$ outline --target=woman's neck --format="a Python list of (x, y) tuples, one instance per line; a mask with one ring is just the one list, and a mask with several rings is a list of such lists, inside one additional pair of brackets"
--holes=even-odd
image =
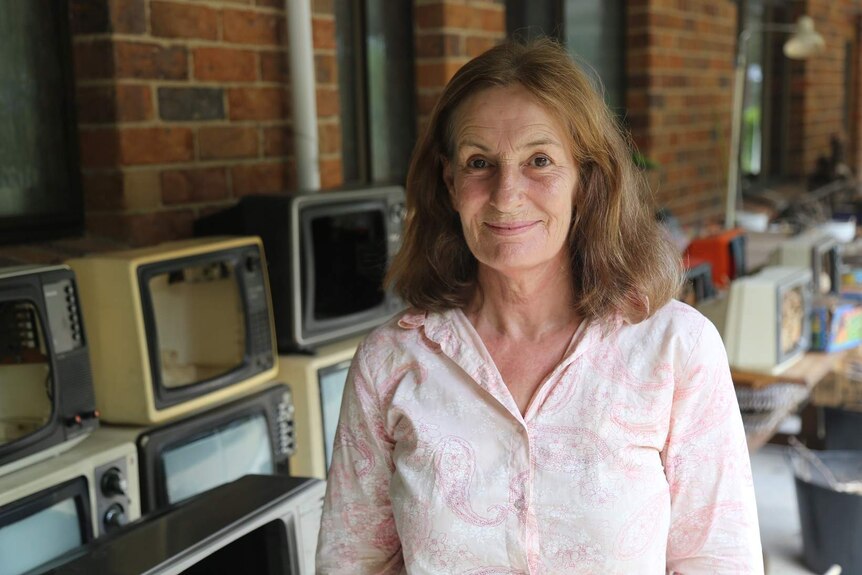
[(547, 334), (562, 330), (571, 330), (580, 320), (574, 309), (574, 300), (571, 275), (568, 270), (555, 266), (516, 275), (508, 275), (480, 265), (476, 295), (464, 311), (479, 332), (488, 331), (513, 339), (535, 341)]

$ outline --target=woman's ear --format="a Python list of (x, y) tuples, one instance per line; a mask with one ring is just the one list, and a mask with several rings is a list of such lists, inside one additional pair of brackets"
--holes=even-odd
[(447, 189), (453, 209), (458, 210), (458, 206), (455, 192), (454, 181), (454, 177), (451, 164), (446, 156), (441, 156), (442, 174), (442, 178)]

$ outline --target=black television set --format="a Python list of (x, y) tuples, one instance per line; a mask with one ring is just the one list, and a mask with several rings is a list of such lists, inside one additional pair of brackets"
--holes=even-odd
[(121, 426), (103, 426), (100, 432), (118, 442), (125, 441), (137, 445), (142, 514), (150, 514), (248, 474), (289, 474), (288, 458), (294, 453), (294, 406), (290, 389), (286, 384), (274, 383), (232, 402), (188, 416), (164, 425), (143, 427)]
[(89, 575), (107, 573), (114, 575), (174, 575), (231, 575), (242, 573), (261, 575), (311, 575), (315, 573), (314, 560), (326, 483), (317, 479), (262, 475), (247, 475), (133, 523), (108, 538), (96, 541), (63, 555), (50, 564), (43, 573), (57, 575)]
[(61, 453), (87, 437), (99, 424), (91, 372), (87, 335), (84, 326), (75, 274), (66, 266), (31, 266), (0, 267), (0, 475)]
[(400, 247), (405, 208), (404, 189), (399, 186), (373, 186), (367, 187), (291, 195), (244, 195), (236, 205), (196, 220), (194, 227), (195, 235), (257, 235), (263, 240), (272, 291), (275, 326), (279, 352), (288, 353), (305, 350), (367, 332), (403, 308), (403, 302), (393, 293), (383, 288), (383, 279), (392, 258)]
[(79, 235), (83, 232), (84, 216), (80, 169), (68, 0), (4, 0), (0, 14), (0, 113), (0, 243), (19, 243)]

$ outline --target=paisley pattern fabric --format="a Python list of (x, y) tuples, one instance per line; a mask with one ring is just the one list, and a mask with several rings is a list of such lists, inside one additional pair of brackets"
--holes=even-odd
[(317, 554), (318, 574), (417, 574), (522, 575), (763, 573), (753, 485), (744, 433), (722, 342), (714, 326), (694, 309), (673, 301), (643, 323), (582, 324), (559, 365), (541, 385), (522, 416), (476, 331), (460, 309), (438, 314), (409, 311), (371, 333), (359, 348), (348, 377), (330, 472)]

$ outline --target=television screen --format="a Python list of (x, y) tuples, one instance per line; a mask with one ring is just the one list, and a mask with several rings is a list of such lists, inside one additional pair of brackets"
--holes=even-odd
[(8, 243), (80, 234), (83, 227), (83, 198), (80, 185), (71, 62), (71, 43), (68, 25), (68, 0), (5, 0), (0, 15), (0, 155), (0, 241)]
[(89, 504), (87, 498), (87, 484), (85, 479), (80, 478), (12, 504), (0, 510), (0, 575), (20, 575), (86, 543), (90, 538)]
[(807, 310), (805, 305), (806, 299), (803, 285), (798, 285), (781, 292), (779, 319), (780, 324), (779, 337), (779, 347), (782, 358), (790, 355), (798, 351), (800, 347), (805, 345), (807, 341), (805, 330)]
[(162, 455), (169, 504), (175, 503), (209, 489), (234, 480), (246, 474), (274, 474), (273, 450), (267, 422), (263, 413), (239, 419), (214, 429), (205, 434), (166, 448)]
[(245, 317), (236, 270), (236, 260), (225, 259), (212, 262), (193, 264), (148, 275), (148, 291), (152, 305), (152, 319), (155, 326), (158, 364), (161, 373), (159, 379), (166, 389), (180, 388), (216, 378), (242, 366), (246, 349)]
[(384, 220), (385, 211), (378, 205), (355, 204), (334, 208), (308, 210), (303, 214), (307, 238), (306, 245), (310, 246), (311, 261), (307, 261), (309, 253), (302, 252), (302, 266), (314, 270), (307, 278), (311, 283), (305, 293), (311, 295), (311, 306), (306, 307), (309, 321), (319, 322), (333, 318), (340, 318), (372, 309), (383, 304), (386, 296), (382, 286), (387, 264), (386, 226)]
[(47, 352), (44, 329), (36, 306), (28, 299), (11, 299), (0, 302), (0, 386), (0, 446), (7, 444), (31, 435), (46, 425), (51, 421), (53, 406), (51, 398), (53, 393), (50, 362)]
[(321, 369), (319, 375), (321, 411), (322, 418), (326, 466), (327, 470), (331, 463), (332, 454), (336, 429), (340, 412), (340, 407), (350, 362), (348, 361), (329, 368)]

